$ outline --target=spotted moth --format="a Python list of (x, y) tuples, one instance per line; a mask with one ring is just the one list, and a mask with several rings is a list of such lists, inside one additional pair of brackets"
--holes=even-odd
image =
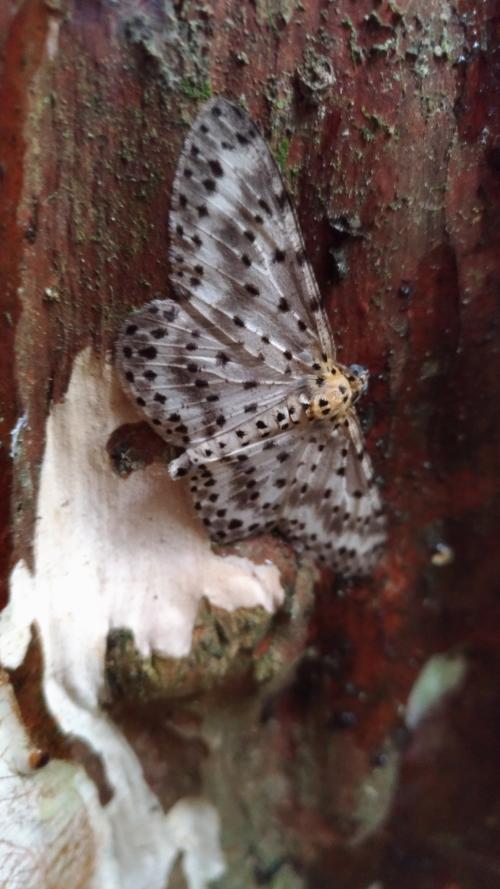
[(299, 549), (307, 549), (345, 575), (369, 572), (384, 539), (384, 518), (354, 406), (367, 387), (368, 372), (358, 365), (345, 366), (336, 362), (334, 341), (306, 255), (296, 216), (271, 153), (251, 119), (241, 108), (220, 97), (206, 103), (194, 121), (180, 157), (174, 183), (170, 219), (171, 282), (175, 297), (151, 302), (127, 319), (117, 345), (117, 362), (125, 386), (158, 434), (183, 451), (168, 467), (172, 477), (188, 476), (195, 509), (214, 540), (222, 543), (276, 528)]

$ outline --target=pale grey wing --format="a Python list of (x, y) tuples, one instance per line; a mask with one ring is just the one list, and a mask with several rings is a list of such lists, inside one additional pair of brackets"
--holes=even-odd
[(299, 549), (310, 551), (344, 576), (364, 575), (370, 572), (377, 559), (385, 537), (385, 523), (380, 496), (374, 483), (372, 466), (363, 445), (363, 437), (353, 410), (346, 420), (334, 426), (316, 428), (303, 450), (295, 477), (285, 493), (279, 525), (285, 536)]
[(210, 327), (190, 306), (189, 314), (182, 304), (169, 300), (155, 300), (127, 318), (116, 346), (116, 362), (125, 387), (159, 434), (169, 442), (185, 449), (213, 438), (219, 456), (241, 445), (242, 427), (258, 431), (259, 417), (284, 402), (294, 385), (290, 378), (268, 367), (261, 358), (252, 357), (234, 337), (223, 328)]
[(333, 358), (334, 348), (329, 325), (321, 308), (319, 291), (304, 252), (304, 247), (293, 209), (284, 187), (279, 170), (264, 140), (249, 117), (242, 109), (221, 97), (207, 102), (195, 120), (184, 145), (175, 178), (170, 216), (170, 250), (173, 283), (179, 296), (206, 318), (207, 324), (236, 332), (250, 356), (263, 355), (267, 365), (283, 373), (301, 376), (321, 352)]
[(220, 543), (226, 543), (277, 528), (287, 486), (297, 470), (307, 440), (306, 431), (290, 428), (279, 433), (270, 439), (252, 442), (220, 461), (195, 468), (190, 477), (190, 488), (196, 511), (214, 541)]
[(221, 461), (196, 468), (189, 481), (196, 511), (215, 542), (223, 543), (271, 530), (277, 530), (300, 550), (309, 551), (344, 576), (367, 574), (373, 567), (385, 537), (385, 526), (379, 495), (373, 484), (371, 468), (367, 457), (350, 434), (349, 427), (337, 427), (318, 425), (312, 433), (311, 427), (289, 429), (266, 441), (253, 442)]

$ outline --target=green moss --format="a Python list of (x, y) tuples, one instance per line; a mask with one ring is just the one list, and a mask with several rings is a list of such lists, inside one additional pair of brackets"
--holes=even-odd
[(357, 38), (357, 31), (352, 21), (347, 16), (340, 22), (343, 28), (350, 32), (349, 43), (349, 47), (353, 64), (359, 64), (363, 62), (365, 56), (363, 48), (359, 44)]
[(283, 137), (278, 145), (276, 152), (276, 160), (283, 173), (285, 171), (286, 163), (290, 147), (290, 141), (287, 137)]
[(395, 49), (396, 45), (394, 38), (390, 37), (384, 43), (377, 43), (373, 44), (370, 51), (372, 55), (385, 55), (391, 50)]
[(210, 82), (208, 79), (197, 81), (193, 78), (186, 77), (181, 80), (180, 89), (183, 94), (190, 98), (200, 100), (206, 100), (212, 96), (212, 90)]
[(370, 124), (373, 132), (379, 131), (388, 136), (392, 136), (395, 134), (395, 130), (394, 126), (388, 124), (377, 114), (369, 111), (363, 106), (360, 111), (364, 117)]

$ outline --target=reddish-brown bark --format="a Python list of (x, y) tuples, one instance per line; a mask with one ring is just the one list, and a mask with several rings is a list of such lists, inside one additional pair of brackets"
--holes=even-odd
[[(279, 728), (262, 729), (261, 743), (270, 745), (268, 772), (283, 770), (296, 793), (282, 817), (283, 855), (313, 887), (366, 885), (377, 877), (385, 888), (492, 887), (498, 880), (498, 775), (494, 737), (498, 730), (498, 521), (499, 237), (500, 145), (499, 22), (493, 2), (450, 5), (433, 0), (415, 4), (308, 0), (304, 5), (216, 2), (206, 6), (172, 5), (170, 19), (158, 3), (46, 2), (27, 0), (0, 11), (3, 44), (0, 88), (1, 296), (0, 396), (1, 400), (0, 552), (2, 583), (16, 557), (30, 553), (47, 409), (64, 395), (75, 353), (89, 342), (102, 353), (111, 348), (120, 322), (131, 307), (168, 290), (166, 231), (170, 186), (185, 128), (207, 91), (244, 99), (282, 161), (294, 196), (308, 249), (344, 358), (369, 366), (373, 380), (363, 408), (369, 443), (387, 502), (390, 536), (384, 559), (371, 582), (348, 588), (324, 576), (308, 634), (316, 654), (304, 660), (293, 683), (266, 705)], [(472, 663), (458, 710), (445, 706), (407, 750), (394, 810), (383, 832), (352, 852), (342, 842), (354, 831), (326, 796), (346, 792), (380, 756), (390, 736), (401, 746), (407, 741), (398, 713), (421, 666), (435, 651), (462, 650)], [(21, 415), (26, 415), (13, 483), (8, 435)], [(323, 753), (334, 736), (344, 753), (342, 776)], [(305, 790), (293, 785), (304, 748), (308, 755)], [(455, 557), (442, 568), (431, 561), (440, 543)], [(326, 81), (313, 80), (318, 64)], [(364, 756), (349, 757), (349, 743)]]

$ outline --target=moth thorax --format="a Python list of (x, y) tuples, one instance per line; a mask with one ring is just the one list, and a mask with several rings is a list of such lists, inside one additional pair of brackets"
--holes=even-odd
[(309, 419), (327, 419), (344, 414), (350, 408), (353, 398), (353, 390), (350, 382), (340, 366), (331, 364), (327, 367), (324, 367), (312, 382), (310, 390), (310, 401), (305, 413)]

